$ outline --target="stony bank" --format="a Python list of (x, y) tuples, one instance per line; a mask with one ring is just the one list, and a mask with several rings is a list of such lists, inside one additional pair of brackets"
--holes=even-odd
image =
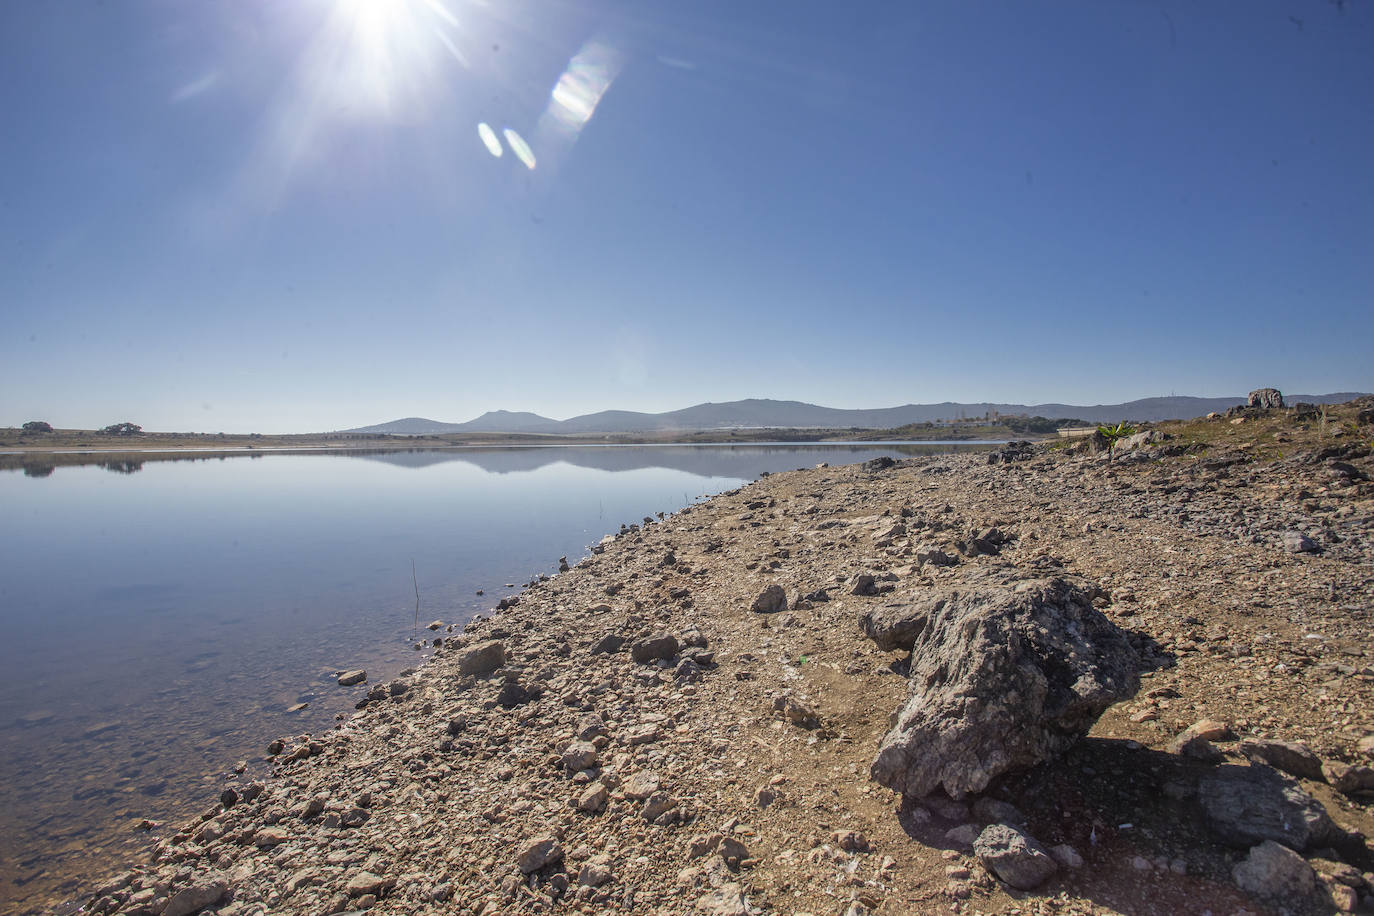
[(368, 913), (902, 914), (913, 913), (1322, 913), (1374, 907), (1371, 794), (1374, 790), (1374, 491), (1368, 404), (1350, 404), (1322, 416), (1274, 407), (1147, 430), (1111, 461), (1089, 443), (1011, 446), (992, 455), (945, 456), (780, 473), (607, 539), (592, 555), (461, 630), (437, 630), (435, 655), (421, 668), (385, 685), (358, 684), (359, 712), (332, 732), (266, 741), (271, 777), (232, 776), (198, 821), (165, 832), (152, 859), (92, 893), (86, 912), (148, 916)]

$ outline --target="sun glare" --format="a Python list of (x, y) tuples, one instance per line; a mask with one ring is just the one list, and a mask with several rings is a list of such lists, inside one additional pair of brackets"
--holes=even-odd
[[(511, 26), (482, 0), (324, 0), (325, 14), (312, 38), (301, 50), (292, 74), (269, 112), (251, 158), (243, 173), (244, 197), (275, 203), (305, 166), (329, 162), (339, 136), (360, 129), (382, 138), (374, 129), (401, 125), (423, 131), (424, 126), (451, 118), (460, 111), (472, 118), (480, 147), (494, 159), (517, 162), (526, 169), (552, 176), (586, 127), (624, 64), (624, 55), (605, 36), (588, 39), (550, 84), (528, 74), (531, 59), (544, 51), (540, 47), (519, 55), (506, 50), (495, 60), (499, 36)], [(543, 94), (542, 111), (513, 111), (507, 99), (530, 95), (530, 89)], [(199, 81), (176, 91), (176, 101), (204, 91)], [(430, 157), (442, 173), (451, 151), (435, 149)]]
[(366, 103), (384, 111), (392, 111), (401, 100), (398, 95), (413, 89), (426, 63), (427, 49), (421, 39), (427, 34), (417, 16), (416, 4), (408, 0), (338, 0), (343, 20), (340, 55), (342, 86), (353, 104)]

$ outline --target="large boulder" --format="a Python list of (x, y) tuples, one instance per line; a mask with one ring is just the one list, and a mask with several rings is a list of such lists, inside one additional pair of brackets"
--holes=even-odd
[(873, 780), (909, 796), (921, 797), (941, 786), (953, 799), (980, 792), (998, 775), (1056, 757), (1082, 737), (1109, 705), (1134, 695), (1139, 686), (1139, 660), (1126, 635), (1091, 605), (1092, 588), (1063, 578), (1015, 580), (995, 572), (967, 591), (948, 593), (942, 602), (924, 604), (926, 619), (913, 644), (908, 697), (869, 770)]
[(1247, 406), (1259, 408), (1284, 408), (1283, 394), (1277, 389), (1273, 388), (1261, 388), (1249, 392)]
[(1241, 766), (1224, 764), (1200, 780), (1198, 797), (1209, 824), (1223, 841), (1238, 846), (1248, 846), (1272, 840), (1300, 851), (1329, 842), (1336, 837), (1338, 831), (1324, 808), (1293, 779), (1265, 765)]

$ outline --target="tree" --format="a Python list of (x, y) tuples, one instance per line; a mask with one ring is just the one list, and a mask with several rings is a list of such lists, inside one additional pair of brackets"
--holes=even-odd
[(49, 433), (53, 432), (53, 428), (51, 424), (45, 421), (34, 420), (26, 422), (22, 426), (23, 433)]
[(126, 436), (132, 436), (140, 434), (143, 431), (141, 426), (128, 422), (113, 424), (103, 428), (98, 432), (103, 435)]

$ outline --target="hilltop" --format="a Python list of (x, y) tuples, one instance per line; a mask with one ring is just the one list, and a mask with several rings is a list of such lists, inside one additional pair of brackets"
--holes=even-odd
[[(916, 404), (877, 409), (837, 409), (796, 401), (750, 399), (720, 403), (705, 403), (657, 414), (612, 409), (556, 421), (530, 412), (490, 411), (468, 422), (453, 423), (413, 417), (342, 431), (347, 433), (421, 435), (485, 432), (560, 435), (669, 432), (731, 429), (890, 429), (916, 424), (1000, 415), (1082, 420), (1089, 423), (1162, 421), (1203, 415), (1245, 403), (1245, 396), (1216, 398), (1176, 396), (1141, 399), (1118, 404), (1076, 405), (1053, 403), (1031, 405), (987, 402)], [(1291, 395), (1289, 403), (1333, 404), (1349, 401), (1361, 395), (1349, 392), (1318, 395)]]

